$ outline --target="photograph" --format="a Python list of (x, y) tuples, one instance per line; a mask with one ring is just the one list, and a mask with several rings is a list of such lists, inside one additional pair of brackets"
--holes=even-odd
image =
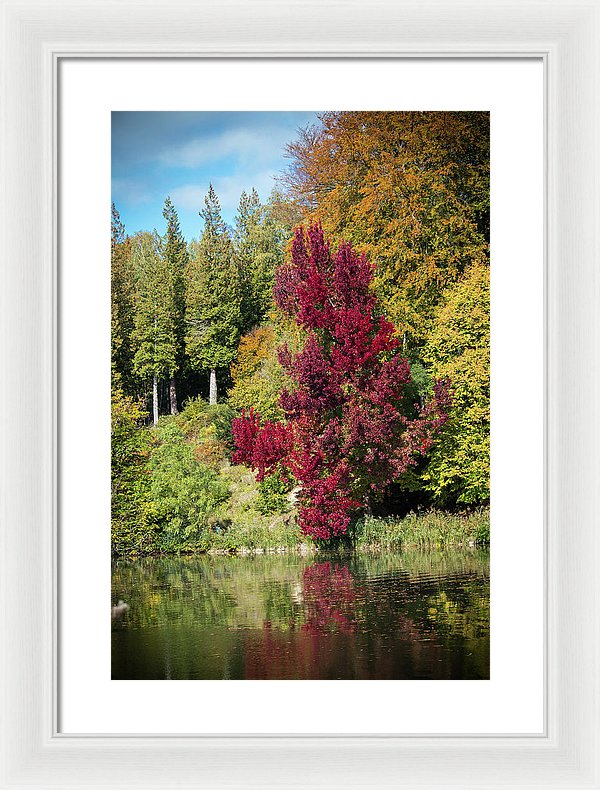
[(111, 490), (111, 679), (120, 680), (490, 680), (490, 113), (486, 111), (317, 110), (313, 111), (111, 111), (110, 336)]

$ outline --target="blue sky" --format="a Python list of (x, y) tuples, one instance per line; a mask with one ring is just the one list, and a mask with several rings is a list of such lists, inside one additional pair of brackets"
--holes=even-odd
[(203, 224), (198, 212), (204, 206), (204, 197), (211, 181), (220, 199), (224, 220), (232, 226), (241, 192), (256, 188), (263, 202), (267, 199), (274, 184), (273, 177), (286, 168), (285, 145), (297, 138), (297, 130), (309, 123), (318, 123), (317, 114), (310, 112), (112, 112), (112, 196), (128, 234), (155, 228), (161, 233), (165, 232), (162, 211), (165, 198), (169, 194), (178, 213), (183, 234), (187, 240), (201, 235)]

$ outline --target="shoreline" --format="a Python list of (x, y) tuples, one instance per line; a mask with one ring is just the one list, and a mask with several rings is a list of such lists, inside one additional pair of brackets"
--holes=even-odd
[(318, 543), (300, 533), (296, 523), (289, 520), (274, 520), (268, 528), (253, 528), (247, 524), (230, 524), (227, 529), (211, 531), (199, 537), (196, 542), (175, 550), (166, 550), (155, 547), (149, 551), (141, 550), (112, 555), (112, 559), (118, 559), (167, 556), (248, 556), (296, 554), (303, 556), (324, 553), (403, 551), (409, 549), (433, 550), (490, 548), (489, 508), (480, 508), (471, 512), (453, 513), (432, 510), (419, 513), (410, 513), (404, 518), (363, 516), (344, 538), (335, 543)]

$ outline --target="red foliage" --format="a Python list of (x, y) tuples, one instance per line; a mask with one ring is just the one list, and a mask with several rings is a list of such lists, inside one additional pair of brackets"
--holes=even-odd
[(257, 477), (259, 481), (274, 471), (281, 460), (288, 455), (293, 446), (293, 426), (274, 422), (267, 421), (261, 426), (259, 417), (251, 408), (249, 413), (242, 411), (242, 416), (231, 421), (236, 450), (231, 458), (236, 463), (244, 463), (257, 471)]
[(354, 581), (347, 567), (327, 562), (307, 566), (303, 571), (302, 577), (304, 604), (307, 614), (307, 620), (301, 627), (302, 631), (314, 634), (323, 634), (335, 631), (339, 633), (352, 634), (356, 628), (355, 603), (356, 595)]
[(303, 350), (293, 356), (286, 347), (280, 350), (279, 360), (296, 385), (292, 391), (283, 391), (280, 402), (288, 421), (284, 424), (264, 422), (252, 412), (233, 422), (237, 450), (233, 461), (243, 462), (258, 470), (259, 480), (279, 466), (290, 471), (301, 485), (299, 518), (304, 534), (325, 539), (346, 533), (353, 512), (359, 510), (370, 494), (382, 491), (431, 447), (435, 435), (447, 419), (449, 400), (449, 382), (436, 382), (433, 399), (422, 409), (414, 406), (415, 417), (407, 417), (406, 388), (411, 382), (409, 362), (400, 356), (393, 325), (377, 312), (376, 298), (370, 289), (373, 270), (364, 256), (359, 256), (345, 243), (333, 257), (319, 225), (312, 225), (305, 234), (301, 227), (296, 230), (292, 248), (292, 260), (277, 271), (274, 292), (278, 306), (308, 332)]

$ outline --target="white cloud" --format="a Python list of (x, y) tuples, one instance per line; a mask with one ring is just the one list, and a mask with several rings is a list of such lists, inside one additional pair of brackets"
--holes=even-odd
[(144, 181), (133, 178), (114, 178), (111, 187), (113, 201), (118, 204), (121, 203), (127, 203), (132, 206), (142, 205), (152, 202), (153, 196), (148, 186)]
[(161, 163), (165, 165), (186, 168), (197, 167), (229, 158), (234, 158), (240, 161), (253, 161), (259, 164), (272, 160), (274, 153), (280, 154), (281, 145), (279, 140), (264, 134), (264, 130), (233, 128), (220, 133), (195, 138), (183, 144), (164, 151), (160, 156)]
[(168, 191), (175, 208), (190, 211), (196, 209), (198, 211), (203, 204), (204, 197), (209, 187), (200, 185), (192, 184), (187, 184)]

